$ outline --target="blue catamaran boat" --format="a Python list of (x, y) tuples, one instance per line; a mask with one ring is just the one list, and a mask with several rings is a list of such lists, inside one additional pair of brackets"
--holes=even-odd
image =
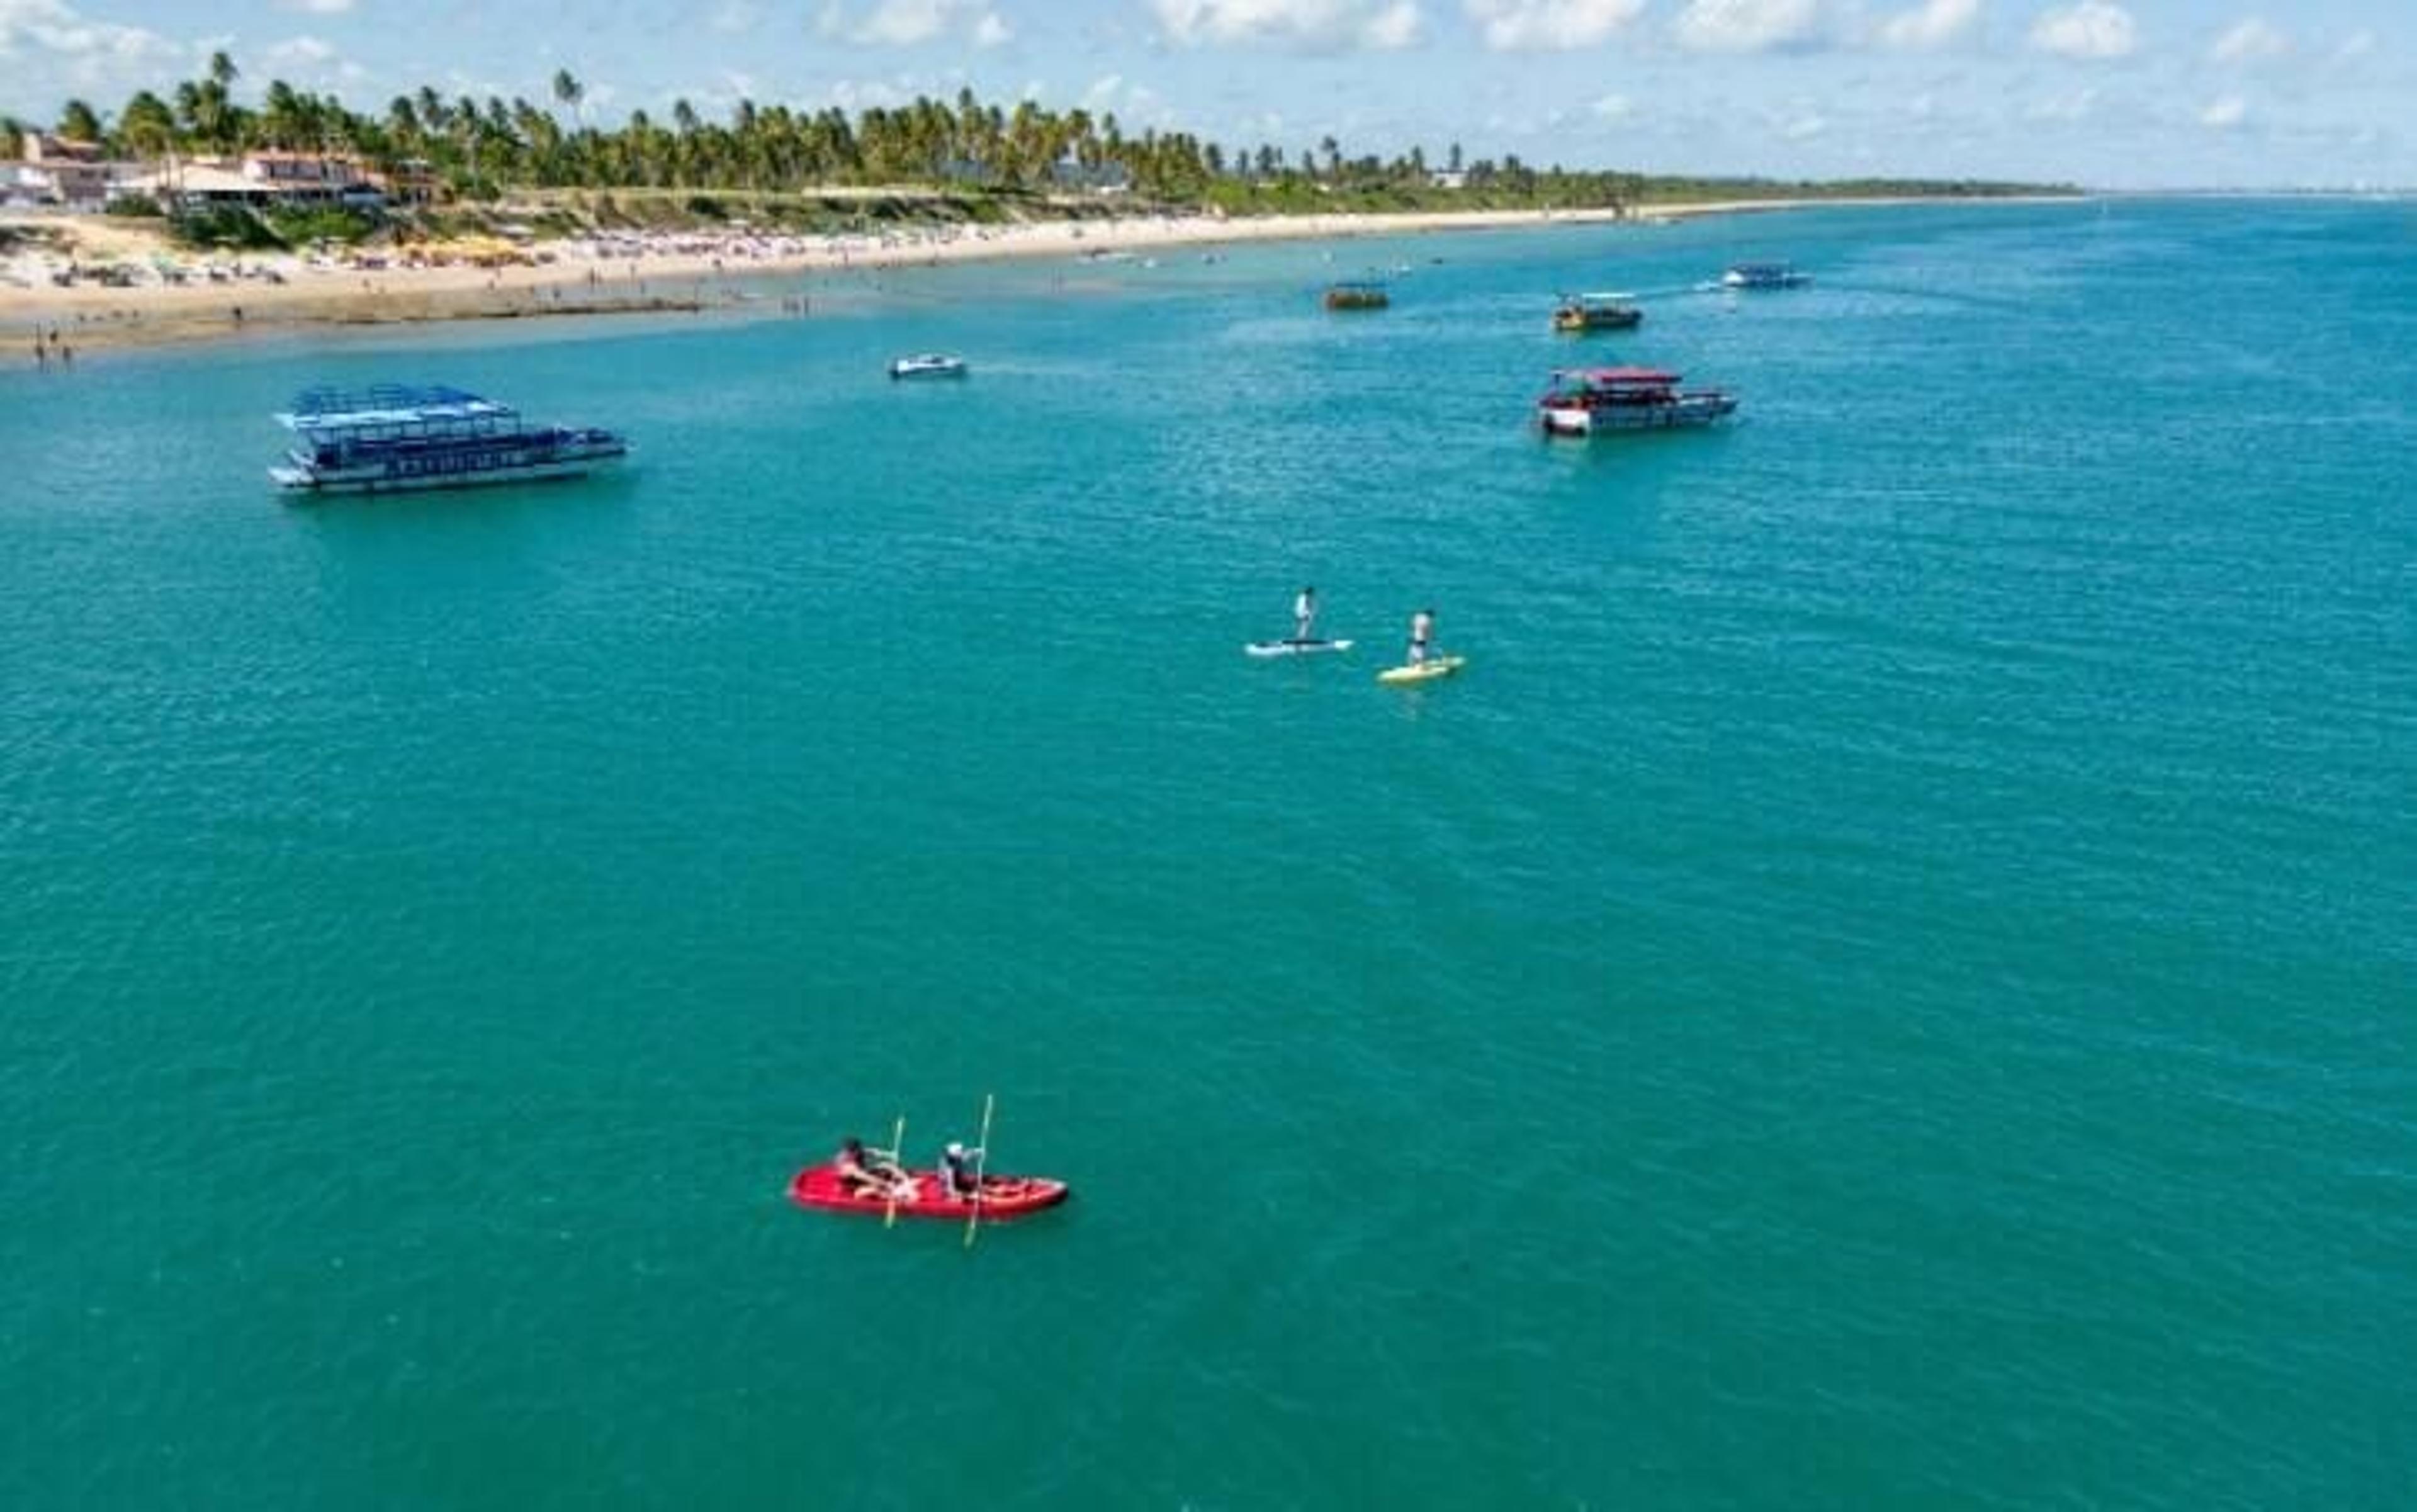
[(269, 476), (281, 489), (303, 492), (362, 493), (451, 488), (580, 477), (619, 464), (628, 453), (627, 440), (612, 431), (533, 424), (513, 408), (452, 387), (380, 385), (362, 389), (316, 389), (296, 396), (288, 411), (274, 417), (296, 437), (282, 465), (270, 467)]

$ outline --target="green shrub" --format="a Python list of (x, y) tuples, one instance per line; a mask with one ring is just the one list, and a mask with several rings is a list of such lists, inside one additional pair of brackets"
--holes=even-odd
[(190, 247), (251, 251), (280, 249), (286, 245), (255, 212), (242, 205), (185, 209), (171, 217), (172, 231), (177, 240)]
[(266, 224), (277, 239), (291, 248), (323, 241), (353, 245), (362, 240), (378, 228), (377, 221), (365, 213), (342, 206), (272, 207), (266, 215)]

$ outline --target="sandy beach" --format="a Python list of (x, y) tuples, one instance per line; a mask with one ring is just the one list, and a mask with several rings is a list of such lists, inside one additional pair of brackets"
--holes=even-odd
[(528, 260), (492, 268), (464, 264), (414, 266), (390, 250), (317, 258), (289, 253), (205, 256), (172, 253), (159, 235), (97, 217), (21, 219), (12, 223), (66, 232), (75, 238), (74, 261), (131, 267), (133, 283), (54, 282), (71, 259), (55, 247), (22, 251), (0, 262), (0, 333), (29, 362), (36, 337), (56, 331), (59, 343), (78, 351), (257, 336), (312, 327), (763, 308), (739, 297), (741, 285), (774, 276), (1006, 258), (1072, 257), (1278, 239), (1309, 239), (1683, 218), (1867, 201), (1696, 203), (1635, 210), (1515, 211), (1223, 219), (1204, 216), (1153, 216), (890, 232), (879, 235), (806, 236), (741, 229), (612, 235), (540, 243), (522, 250)]

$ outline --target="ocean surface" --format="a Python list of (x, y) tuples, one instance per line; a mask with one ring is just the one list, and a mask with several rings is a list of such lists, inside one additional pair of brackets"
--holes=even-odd
[[(2409, 1508), (2417, 1478), (2417, 206), (2300, 201), (1859, 209), (797, 279), (760, 286), (765, 318), (530, 324), (273, 340), (0, 373), (0, 1494), (9, 1508)], [(635, 466), (597, 482), (295, 507), (265, 485), (283, 401), (309, 384), (447, 380), (635, 438)], [(783, 1184), (844, 1136), (967, 1138), (992, 1092), (996, 1167), (1069, 1178), (1069, 1207), (982, 1234), (801, 1212)], [(1658, 362), (1743, 397), (1720, 432), (1548, 445), (1528, 420), (1551, 368)], [(1635, 289), (1644, 328), (1576, 341), (1547, 329), (1557, 290)], [(1376, 685), (1421, 605), (1467, 670), (1421, 691)], [(1308, 583), (1348, 655), (1256, 663)], [(1691, 289), (1739, 257), (1791, 257), (1816, 284), (1749, 298)], [(1327, 315), (1321, 284), (1376, 267), (1392, 278), (1390, 312)], [(893, 386), (886, 360), (929, 347), (965, 354), (969, 382)]]

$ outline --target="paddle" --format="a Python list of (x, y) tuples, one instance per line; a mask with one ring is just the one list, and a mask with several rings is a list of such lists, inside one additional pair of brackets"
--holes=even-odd
[(889, 1184), (889, 1196), (885, 1214), (885, 1229), (893, 1227), (899, 1201), (899, 1187), (894, 1178), (903, 1171), (903, 1135), (905, 1120), (902, 1114), (896, 1122), (893, 1133), (893, 1143), (889, 1154), (893, 1179)]
[(986, 1169), (987, 1148), (993, 1118), (995, 1095), (986, 1093), (980, 1136), (976, 1148), (977, 1167), (976, 1177), (964, 1243), (965, 1248), (973, 1246), (980, 1218), (984, 1174)]

